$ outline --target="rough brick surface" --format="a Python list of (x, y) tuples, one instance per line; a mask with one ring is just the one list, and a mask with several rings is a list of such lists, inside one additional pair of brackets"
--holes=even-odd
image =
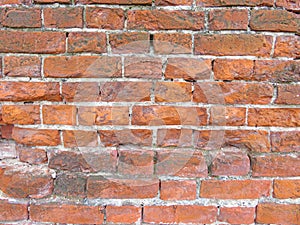
[(114, 225), (127, 224), (299, 224), (300, 128), (300, 1), (295, 0), (0, 0), (0, 225), (105, 224)]

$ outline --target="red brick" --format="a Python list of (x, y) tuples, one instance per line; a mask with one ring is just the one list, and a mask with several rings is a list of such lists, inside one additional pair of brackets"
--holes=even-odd
[(202, 153), (198, 151), (194, 151), (188, 150), (183, 152), (178, 149), (174, 149), (172, 150), (162, 150), (157, 152), (156, 173), (158, 175), (165, 175), (169, 176), (170, 175), (174, 176), (187, 177), (194, 177), (192, 178), (201, 177), (206, 177), (208, 173), (207, 165), (204, 157)]
[(152, 0), (77, 0), (74, 2), (84, 4), (109, 4), (126, 5), (150, 5), (152, 4)]
[(0, 11), (0, 16), (1, 26), (5, 27), (20, 28), (37, 28), (41, 27), (41, 10), (37, 8), (2, 8)]
[(300, 190), (299, 188), (300, 184), (300, 180), (274, 180), (274, 187), (273, 196), (276, 198), (282, 199), (295, 198), (299, 198), (300, 196)]
[(86, 11), (86, 26), (89, 28), (94, 28), (107, 29), (112, 30), (123, 29), (124, 25), (125, 17), (124, 12), (122, 9), (118, 8), (112, 8), (114, 9), (108, 8), (101, 8), (95, 7), (97, 8), (87, 8)]
[(153, 151), (137, 150), (121, 150), (119, 151), (118, 172), (121, 174), (129, 176), (132, 175), (152, 175), (154, 172), (154, 153)]
[(59, 170), (67, 170), (73, 172), (91, 172), (112, 173), (116, 173), (117, 161), (117, 151), (112, 149), (103, 149), (95, 148), (87, 147), (89, 148), (80, 147), (77, 152), (72, 151), (52, 151), (50, 155), (50, 162), (49, 166)]
[(216, 82), (208, 82), (204, 83), (200, 83), (196, 84), (193, 94), (193, 98), (195, 102), (203, 103), (222, 104), (226, 103), (227, 104), (268, 104), (271, 102), (273, 95), (273, 87), (271, 84), (245, 83), (238, 83)]
[(300, 62), (296, 61), (268, 60), (256, 60), (255, 63), (254, 79), (260, 81), (260, 80), (265, 81), (263, 80), (274, 82), (295, 82), (300, 81), (300, 77), (298, 75), (300, 72)]
[(16, 102), (25, 101), (60, 101), (61, 99), (59, 88), (59, 83), (43, 82), (0, 82), (0, 100), (3, 101), (12, 101)]
[(299, 176), (300, 174), (300, 157), (298, 156), (273, 155), (269, 155), (265, 156), (260, 156), (252, 157), (251, 161), (252, 163), (252, 175), (255, 177), (263, 176), (270, 177), (276, 177), (295, 176)]
[(244, 176), (248, 174), (250, 170), (250, 161), (246, 153), (235, 149), (230, 148), (228, 149), (223, 149), (214, 156), (213, 156), (211, 168), (211, 174), (214, 176)]
[(7, 141), (1, 140), (0, 145), (0, 160), (8, 158), (16, 158), (17, 156), (16, 152), (16, 148), (15, 143)]
[(263, 197), (267, 197), (270, 196), (271, 185), (271, 181), (265, 180), (209, 180), (205, 181), (202, 181), (201, 186), (200, 193), (200, 197), (206, 198), (223, 199), (255, 199)]
[(56, 146), (60, 144), (60, 138), (59, 131), (55, 130), (35, 129), (24, 128), (20, 128), (14, 127), (12, 135), (12, 137), (17, 143), (32, 146)]
[(0, 105), (0, 125), (5, 125), (5, 124), (2, 118), (2, 105)]
[(40, 58), (36, 56), (6, 56), (4, 59), (4, 74), (5, 76), (16, 77), (40, 77), (41, 75), (41, 65)]
[(277, 97), (275, 101), (276, 104), (291, 104), (300, 105), (300, 85), (278, 85), (278, 90)]
[(300, 37), (298, 36), (278, 36), (276, 39), (275, 45), (274, 56), (277, 57), (286, 57), (299, 58), (300, 56)]
[(129, 10), (128, 13), (128, 29), (138, 29), (145, 30), (143, 29), (152, 30), (174, 30), (178, 29), (193, 30), (200, 30), (204, 28), (204, 12), (198, 12), (182, 10), (183, 11), (175, 10)]
[(10, 202), (7, 200), (0, 200), (0, 221), (13, 221), (24, 220), (28, 218), (27, 204), (23, 204)]
[(94, 78), (117, 77), (121, 77), (121, 59), (117, 57), (99, 56), (55, 56), (51, 57), (45, 58), (44, 65), (44, 71), (45, 77), (66, 78)]
[(170, 34), (166, 33), (155, 33), (154, 36), (154, 40), (153, 44), (155, 53), (158, 54), (188, 54), (192, 52), (192, 37), (190, 34), (178, 33), (174, 33)]
[(88, 178), (87, 187), (88, 198), (102, 198), (117, 199), (140, 198), (152, 198), (156, 197), (158, 192), (159, 184), (158, 180), (154, 179), (121, 179), (98, 176), (92, 176)]
[(155, 0), (155, 5), (158, 6), (170, 6), (185, 5), (190, 6), (194, 3), (193, 2), (192, 0)]
[(152, 106), (134, 106), (132, 110), (132, 125), (148, 125), (152, 126), (163, 125), (195, 125), (193, 126), (202, 125), (206, 125), (207, 119), (207, 114), (205, 108), (193, 107), (181, 107), (169, 106), (156, 105)]
[(63, 131), (64, 146), (68, 148), (81, 147), (95, 147), (98, 145), (97, 138), (97, 132), (95, 131), (90, 131), (72, 130), (65, 130), (67, 131)]
[(9, 30), (0, 32), (0, 52), (9, 53), (39, 53), (52, 54), (61, 53), (65, 52), (65, 33), (60, 32), (44, 31), (43, 32), (37, 31), (7, 31)]
[(248, 55), (253, 56), (269, 56), (271, 51), (272, 41), (272, 37), (270, 36), (257, 35), (247, 34), (220, 34), (204, 35), (200, 34), (195, 36), (195, 54), (202, 55), (209, 55), (222, 56), (226, 55), (233, 56), (244, 56)]
[(257, 210), (256, 223), (279, 224), (298, 224), (299, 222), (300, 210), (300, 206), (296, 204), (289, 204), (291, 205), (286, 204), (266, 203), (262, 203), (257, 205)]
[(17, 146), (18, 155), (21, 162), (26, 162), (30, 164), (40, 164), (47, 163), (48, 161), (47, 154), (45, 150), (37, 148), (32, 148)]
[[(4, 72), (4, 62), (2, 66), (2, 63), (0, 65), (0, 71), (1, 69), (0, 74), (1, 79), (4, 75), (2, 72), (2, 69)], [(4, 61), (3, 60), (1, 56), (0, 58), (1, 62)]]
[(56, 203), (48, 204), (32, 204), (30, 207), (30, 218), (32, 221), (43, 222), (66, 223), (83, 224), (102, 224), (104, 220), (103, 210), (101, 206), (96, 206), (76, 205)]
[(65, 101), (70, 102), (97, 102), (99, 99), (99, 88), (98, 83), (94, 82), (70, 82), (68, 83), (63, 83), (62, 86), (62, 95)]
[(224, 1), (216, 0), (197, 0), (196, 3), (199, 6), (273, 6), (273, 0), (246, 0), (248, 1), (242, 0), (222, 0)]
[(12, 131), (14, 127), (14, 125), (5, 125), (1, 126), (1, 137), (4, 139), (12, 139)]
[(130, 58), (125, 58), (125, 67), (124, 69), (125, 77), (136, 78), (144, 78), (148, 79), (152, 78), (154, 79), (158, 79), (162, 78), (162, 60), (158, 58), (142, 57), (128, 57)]
[(251, 12), (250, 27), (252, 30), (265, 31), (274, 31), (278, 32), (282, 31), (285, 32), (292, 32), (299, 33), (300, 31), (300, 16), (291, 12), (290, 12), (283, 10), (252, 10)]
[(300, 132), (298, 131), (287, 131), (283, 132), (271, 132), (271, 136), (270, 136), (272, 148), (272, 151), (277, 152), (300, 152)]
[(39, 124), (40, 122), (40, 107), (37, 105), (3, 105), (2, 108), (2, 115), (3, 121), (7, 124)]
[(248, 26), (248, 11), (246, 10), (235, 10), (230, 9), (226, 10), (213, 10), (209, 12), (209, 29), (212, 30), (247, 30)]
[(171, 180), (167, 180), (165, 181), (161, 181), (160, 199), (164, 200), (194, 200), (196, 197), (196, 190), (197, 186), (195, 180), (186, 180), (180, 181)]
[(75, 106), (63, 105), (44, 105), (42, 109), (43, 119), (43, 123), (46, 124), (53, 124), (72, 125), (76, 125), (76, 108)]
[(8, 5), (15, 4), (20, 5), (22, 4), (27, 5), (32, 4), (31, 1), (32, 0), (2, 0), (0, 3), (0, 5)]
[(79, 107), (78, 114), (78, 123), (81, 125), (128, 125), (129, 123), (129, 108), (127, 107), (111, 106), (100, 106), (96, 107)]
[(211, 125), (215, 125), (226, 126), (224, 125), (233, 126), (241, 126), (245, 124), (246, 110), (245, 108), (228, 107), (220, 106), (215, 106), (210, 108), (210, 123)]
[(106, 48), (106, 37), (105, 33), (91, 32), (70, 32), (68, 36), (68, 52), (75, 53), (87, 52), (96, 53), (104, 53), (107, 51)]
[(78, 7), (74, 8), (45, 8), (44, 11), (44, 19), (45, 27), (54, 28), (81, 28), (83, 25), (82, 17), (83, 13), (83, 8), (79, 8)]
[(121, 33), (115, 33), (109, 34), (109, 42), (113, 53), (130, 53), (128, 54), (137, 53), (148, 53), (150, 50), (150, 36), (148, 33), (144, 32), (123, 32)]
[(212, 70), (211, 65), (211, 60), (196, 59), (186, 58), (169, 58), (167, 64), (167, 66), (165, 72), (165, 78), (169, 79), (173, 79), (180, 78), (190, 81), (191, 80), (201, 80), (210, 79), (211, 74)]
[(86, 172), (90, 170), (90, 167), (84, 159), (84, 158), (81, 153), (65, 151), (60, 151), (58, 152), (53, 152), (50, 154), (49, 161), (49, 167), (53, 169), (62, 170), (66, 170), (74, 172), (82, 172), (82, 171)]
[(69, 0), (34, 0), (35, 3), (40, 4), (45, 4), (50, 3), (48, 4), (56, 3), (69, 4), (72, 2)]
[(190, 102), (192, 99), (192, 87), (191, 83), (181, 82), (156, 82), (155, 87), (154, 93), (156, 102)]
[(234, 146), (238, 148), (246, 148), (253, 152), (270, 152), (270, 143), (267, 131), (261, 130), (257, 131), (253, 130), (222, 130), (209, 130), (195, 131), (195, 145), (200, 148), (203, 149), (213, 150), (228, 146)]
[(222, 80), (249, 80), (260, 81), (283, 82), (296, 82), (300, 80), (300, 78), (298, 75), (300, 72), (300, 63), (296, 61), (290, 60), (256, 60), (230, 59), (216, 59), (214, 62), (214, 71), (215, 79)]
[(217, 59), (215, 60), (214, 61), (213, 67), (214, 73), (214, 78), (218, 80), (251, 80), (256, 78), (253, 78), (254, 66), (255, 61), (246, 59)]
[(101, 101), (106, 102), (137, 102), (150, 101), (150, 92), (152, 88), (152, 83), (148, 82), (105, 82), (100, 84), (100, 97)]
[(296, 127), (300, 125), (300, 109), (292, 108), (250, 108), (248, 114), (248, 124), (251, 126), (267, 126)]
[(151, 130), (143, 129), (124, 129), (122, 130), (101, 130), (99, 131), (100, 135), (100, 139), (102, 144), (107, 147), (107, 146), (111, 146), (128, 145), (126, 144), (134, 145), (151, 146), (152, 142), (152, 132)]
[(61, 173), (59, 174), (58, 174), (55, 180), (55, 186), (54, 191), (55, 195), (61, 196), (69, 198), (85, 198), (86, 196), (85, 190), (87, 179), (86, 175), (81, 174), (77, 173)]
[(206, 224), (210, 224), (216, 221), (217, 213), (217, 208), (214, 206), (187, 205), (186, 205), (172, 205), (168, 206), (144, 206), (144, 222), (149, 223), (162, 223), (166, 224), (181, 223)]
[(106, 216), (107, 222), (112, 223), (131, 224), (136, 223), (141, 220), (141, 208), (135, 206), (125, 205), (123, 206), (107, 206), (106, 209)]
[(255, 215), (255, 208), (245, 207), (221, 207), (220, 209), (220, 213), (218, 217), (218, 220), (221, 222), (226, 222), (230, 224), (250, 224), (254, 223)]
[(193, 143), (192, 142), (193, 131), (189, 129), (158, 129), (157, 134), (157, 145), (163, 147), (192, 147)]
[(3, 163), (0, 166), (0, 185), (1, 189), (4, 193), (10, 197), (17, 198), (43, 198), (52, 194), (53, 188), (53, 180), (51, 172), (48, 168), (44, 167), (34, 166), (26, 164), (21, 164), (11, 165)]
[(279, 7), (283, 7), (288, 10), (296, 11), (300, 11), (300, 2), (292, 0), (277, 0), (276, 2), (276, 6)]

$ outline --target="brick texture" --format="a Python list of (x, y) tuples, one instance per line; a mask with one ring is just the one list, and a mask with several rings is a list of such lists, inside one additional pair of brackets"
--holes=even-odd
[(148, 224), (300, 224), (299, 204), (300, 168), (300, 0), (46, 0), (0, 0), (0, 224), (41, 225), (68, 224), (107, 224), (111, 225)]

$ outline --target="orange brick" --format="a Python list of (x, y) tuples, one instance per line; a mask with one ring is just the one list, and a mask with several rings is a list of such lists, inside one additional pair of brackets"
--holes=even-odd
[(127, 175), (152, 175), (154, 172), (154, 153), (153, 151), (137, 150), (120, 150), (119, 152), (118, 171), (120, 174)]
[(105, 33), (91, 32), (70, 32), (68, 36), (68, 52), (77, 53), (83, 52), (102, 53), (106, 52), (106, 37)]
[(300, 174), (300, 160), (299, 156), (297, 157), (281, 155), (269, 155), (265, 156), (258, 156), (252, 157), (251, 161), (252, 163), (252, 175), (255, 177), (265, 176), (268, 177), (278, 176), (282, 177), (289, 176), (299, 176)]
[(198, 12), (182, 10), (183, 11), (175, 10), (129, 10), (128, 13), (128, 29), (136, 29), (145, 30), (143, 29), (152, 30), (174, 30), (178, 29), (193, 30), (200, 30), (204, 28), (204, 12)]
[(107, 206), (106, 208), (106, 212), (107, 222), (113, 223), (117, 223), (128, 224), (135, 223), (141, 220), (141, 208), (133, 206), (125, 205), (123, 206)]
[(112, 52), (117, 53), (148, 53), (150, 50), (150, 36), (148, 33), (142, 32), (125, 32), (121, 33), (113, 33), (109, 35), (109, 41), (112, 51)]
[(171, 34), (161, 33), (158, 33), (154, 34), (154, 43), (153, 41), (154, 49), (155, 53), (160, 54), (182, 54), (186, 53), (187, 54), (191, 53), (192, 49), (192, 36), (189, 34), (183, 34), (179, 33)]
[(101, 130), (99, 131), (100, 135), (101, 143), (102, 144), (107, 147), (108, 146), (116, 146), (129, 144), (134, 145), (151, 146), (152, 142), (152, 132), (151, 130), (143, 129), (125, 129), (121, 130)]
[(266, 203), (262, 203), (257, 206), (257, 214), (256, 221), (257, 223), (278, 224), (298, 224), (299, 222), (300, 207), (296, 204), (289, 204), (291, 205), (285, 204)]
[(300, 125), (300, 109), (294, 108), (255, 108), (250, 108), (248, 114), (248, 124), (251, 126), (269, 126), (296, 127)]
[(209, 12), (209, 29), (212, 30), (247, 30), (248, 26), (248, 11), (246, 10), (239, 10), (230, 9), (226, 10), (213, 10)]
[(96, 107), (79, 107), (78, 112), (78, 123), (82, 125), (128, 125), (129, 123), (129, 109), (128, 107), (116, 106), (100, 106)]
[(201, 186), (200, 193), (200, 197), (206, 198), (223, 199), (255, 199), (270, 196), (271, 185), (271, 181), (265, 180), (228, 180), (224, 181), (216, 180), (210, 180), (208, 181), (202, 181)]
[(180, 223), (207, 224), (212, 223), (216, 221), (217, 213), (217, 208), (214, 206), (187, 205), (186, 205), (173, 205), (169, 206), (144, 206), (144, 222), (149, 223), (165, 223), (167, 224)]
[(177, 181), (167, 180), (165, 181), (161, 181), (160, 199), (164, 200), (192, 200), (196, 198), (196, 182), (195, 180), (181, 181)]
[(44, 63), (44, 73), (45, 77), (66, 78), (92, 78), (115, 77), (121, 77), (121, 60), (119, 57), (97, 56), (53, 56), (45, 58)]
[(119, 29), (123, 29), (124, 25), (125, 17), (123, 9), (117, 8), (112, 9), (110, 8), (88, 7), (86, 10), (86, 26), (89, 28), (94, 28), (107, 29), (114, 30)]
[(28, 214), (27, 205), (25, 204), (12, 203), (6, 200), (0, 200), (0, 220), (3, 221), (11, 221), (24, 220), (28, 218)]
[(126, 179), (108, 178), (93, 176), (89, 176), (87, 184), (87, 188), (88, 198), (98, 198), (117, 199), (140, 198), (153, 198), (157, 196), (158, 192), (159, 184), (158, 180), (154, 179), (138, 179), (140, 178), (132, 179)]
[(56, 146), (60, 144), (60, 138), (59, 131), (57, 130), (34, 129), (22, 128), (14, 127), (13, 130), (12, 137), (17, 143), (32, 146)]
[(30, 218), (32, 221), (41, 222), (67, 223), (93, 224), (102, 224), (104, 220), (104, 215), (102, 209), (102, 207), (98, 206), (75, 205), (67, 204), (51, 203), (53, 204), (32, 204), (30, 207)]
[(277, 152), (300, 152), (300, 144), (299, 146), (300, 140), (300, 132), (294, 131), (287, 131), (285, 132), (271, 132), (271, 136), (270, 137), (271, 139), (272, 151)]
[(3, 30), (0, 34), (0, 52), (11, 53), (40, 53), (42, 54), (61, 53), (65, 52), (65, 37), (66, 39), (65, 33), (59, 32), (45, 31), (41, 32), (37, 31), (13, 31)]
[(256, 56), (269, 56), (271, 52), (272, 40), (271, 36), (256, 35), (248, 34), (219, 34), (205, 35), (199, 34), (195, 36), (195, 54), (202, 55), (209, 55), (222, 56), (226, 55), (235, 56), (243, 56), (247, 55)]
[(300, 16), (291, 12), (290, 12), (283, 10), (252, 10), (251, 12), (250, 27), (252, 30), (274, 31), (281, 32), (279, 31), (288, 32), (292, 32), (299, 33), (300, 20)]
[(5, 123), (10, 124), (39, 124), (40, 122), (40, 107), (37, 105), (3, 105), (2, 108), (2, 118)]
[(230, 224), (250, 224), (254, 223), (255, 215), (255, 208), (241, 207), (221, 207), (220, 209), (220, 213), (218, 217), (218, 220), (222, 222), (226, 222)]
[(192, 86), (190, 83), (182, 82), (157, 82), (155, 88), (154, 93), (156, 102), (190, 102), (192, 99)]
[(163, 125), (205, 125), (207, 118), (206, 108), (190, 107), (185, 107), (163, 106), (134, 106), (132, 112), (132, 125), (148, 125), (152, 126)]
[(83, 25), (82, 17), (83, 15), (83, 8), (75, 7), (77, 8), (45, 8), (44, 11), (44, 19), (45, 27), (54, 28), (81, 28)]
[(42, 109), (43, 117), (43, 123), (46, 124), (55, 124), (72, 125), (76, 125), (76, 108), (75, 106), (61, 105), (44, 105)]

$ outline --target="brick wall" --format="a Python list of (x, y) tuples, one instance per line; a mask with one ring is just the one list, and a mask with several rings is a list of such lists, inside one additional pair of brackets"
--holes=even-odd
[(45, 0), (0, 0), (0, 73), (1, 129), (0, 152), (0, 224), (47, 224), (300, 224), (300, 49), (300, 0)]

